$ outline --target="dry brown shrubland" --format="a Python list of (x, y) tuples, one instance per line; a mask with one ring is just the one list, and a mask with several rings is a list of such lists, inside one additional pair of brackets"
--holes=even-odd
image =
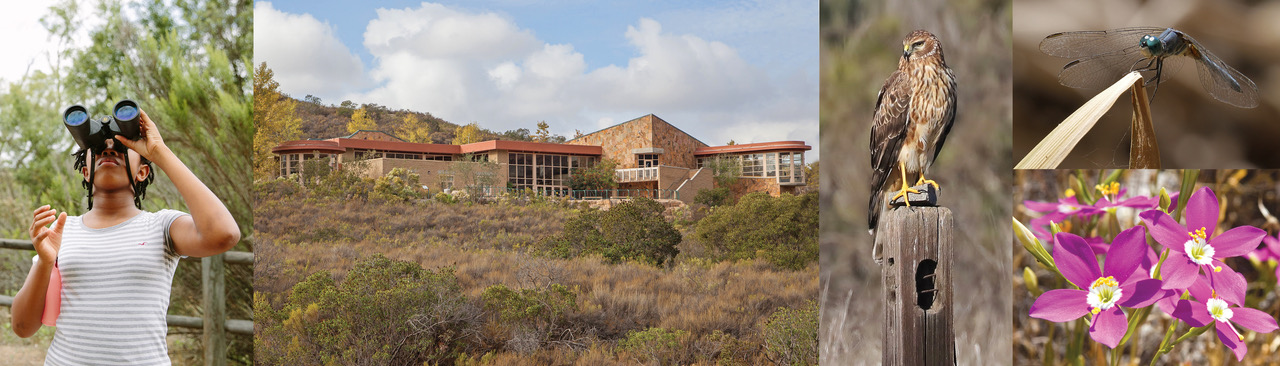
[[(654, 327), (689, 332), (677, 341), (675, 358), (685, 363), (713, 364), (717, 361), (752, 365), (768, 361), (762, 334), (769, 316), (781, 308), (799, 308), (818, 297), (818, 267), (816, 262), (799, 271), (780, 269), (762, 259), (718, 263), (684, 253), (664, 268), (632, 262), (609, 264), (599, 256), (558, 259), (529, 254), (528, 247), (545, 237), (561, 233), (565, 221), (581, 208), (555, 204), (504, 205), (500, 204), (377, 203), (302, 198), (259, 202), (256, 209), (257, 249), (255, 289), (279, 310), (293, 286), (315, 272), (326, 271), (339, 281), (359, 261), (375, 253), (418, 264), (428, 270), (452, 266), (463, 296), (478, 304), (485, 289), (498, 284), (514, 289), (542, 289), (556, 283), (574, 290), (577, 309), (564, 314), (575, 341), (568, 345), (545, 344), (531, 353), (518, 353), (504, 346), (507, 328), (499, 324), (481, 325), (481, 340), (456, 364), (627, 364), (659, 362), (655, 358), (618, 346), (631, 333)], [(682, 253), (699, 245), (686, 240), (681, 246)]]

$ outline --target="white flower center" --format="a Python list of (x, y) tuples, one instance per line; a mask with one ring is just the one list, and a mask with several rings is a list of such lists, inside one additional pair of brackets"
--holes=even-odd
[(1109, 276), (1095, 280), (1093, 284), (1089, 287), (1089, 292), (1087, 296), (1087, 302), (1092, 308), (1091, 312), (1096, 315), (1102, 310), (1106, 310), (1115, 305), (1121, 297), (1122, 291), (1113, 277)]
[(1192, 237), (1188, 241), (1184, 243), (1184, 251), (1191, 260), (1198, 265), (1206, 265), (1210, 264), (1215, 254), (1215, 249), (1207, 243), (1207, 236), (1205, 232), (1205, 228), (1201, 228), (1196, 231), (1187, 233)]
[(1228, 322), (1233, 316), (1233, 312), (1225, 301), (1217, 298), (1212, 298), (1206, 301), (1206, 305), (1211, 316), (1216, 320), (1220, 322)]
[(1078, 211), (1079, 209), (1078, 207), (1066, 204), (1058, 206), (1058, 209), (1060, 213), (1069, 214)]

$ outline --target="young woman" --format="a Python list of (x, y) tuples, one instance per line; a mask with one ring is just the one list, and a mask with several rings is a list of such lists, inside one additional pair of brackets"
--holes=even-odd
[[(46, 356), (46, 365), (111, 364), (146, 365), (168, 365), (166, 317), (173, 275), (181, 256), (202, 257), (224, 253), (239, 241), (240, 231), (233, 217), (217, 197), (165, 145), (154, 123), (143, 111), (141, 115), (141, 139), (130, 141), (119, 136), (108, 142), (128, 147), (126, 154), (109, 148), (100, 153), (82, 150), (76, 164), (83, 174), (91, 208), (82, 216), (70, 216), (46, 205), (34, 211), (30, 234), (38, 254), (23, 286), (12, 304), (12, 330), (21, 337), (29, 337), (39, 330), (51, 273), (56, 269), (61, 275), (60, 314), (57, 318), (55, 335)], [(151, 179), (153, 165), (166, 172), (191, 211), (190, 215), (174, 210), (142, 211), (140, 202)]]

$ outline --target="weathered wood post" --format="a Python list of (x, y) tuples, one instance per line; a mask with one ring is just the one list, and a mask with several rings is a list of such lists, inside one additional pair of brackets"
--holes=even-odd
[(911, 207), (894, 207), (884, 212), (877, 228), (875, 241), (882, 249), (884, 258), (881, 267), (885, 306), (882, 363), (886, 365), (952, 365), (956, 364), (952, 303), (952, 242), (953, 222), (951, 211), (944, 207), (936, 207), (936, 196), (930, 191), (919, 196), (912, 194)]
[(203, 324), (203, 334), (205, 349), (204, 355), (206, 365), (215, 366), (225, 366), (227, 362), (227, 348), (225, 330), (226, 319), (225, 306), (225, 265), (224, 260), (225, 254), (202, 258)]

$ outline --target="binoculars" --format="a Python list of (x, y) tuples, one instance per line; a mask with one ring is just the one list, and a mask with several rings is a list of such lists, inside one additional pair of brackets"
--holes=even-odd
[[(75, 141), (80, 148), (89, 150), (95, 153), (105, 151), (108, 140), (114, 140), (114, 136), (122, 136), (130, 140), (140, 139), (140, 110), (134, 101), (126, 99), (116, 103), (110, 116), (100, 116), (96, 119), (92, 119), (84, 105), (73, 105), (65, 109), (62, 115), (63, 121)], [(122, 153), (127, 149), (123, 144), (113, 143), (111, 148)]]

